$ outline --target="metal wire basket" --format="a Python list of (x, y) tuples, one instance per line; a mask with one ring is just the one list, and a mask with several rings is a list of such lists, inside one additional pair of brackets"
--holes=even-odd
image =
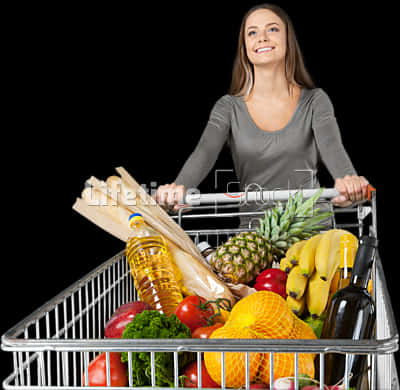
[[(270, 353), (270, 389), (274, 380), (273, 353), (293, 353), (295, 368), (295, 388), (299, 387), (299, 376), (298, 361), (300, 353), (313, 353), (319, 355), (319, 371), (322, 378), (324, 370), (324, 355), (328, 353), (343, 353), (348, 360), (352, 354), (368, 355), (369, 368), (368, 375), (368, 387), (372, 389), (398, 389), (399, 385), (394, 355), (398, 348), (398, 334), (379, 254), (376, 259), (373, 272), (374, 292), (377, 314), (375, 338), (368, 340), (313, 340), (259, 339), (250, 340), (238, 339), (223, 340), (203, 339), (137, 339), (133, 340), (104, 339), (104, 326), (115, 310), (121, 305), (138, 299), (125, 254), (121, 251), (39, 308), (4, 334), (1, 340), (1, 348), (12, 355), (13, 371), (3, 382), (4, 389), (78, 389), (88, 387), (82, 376), (88, 377), (89, 362), (100, 352), (106, 352), (107, 387), (111, 385), (110, 352), (128, 352), (128, 367), (132, 360), (132, 352), (149, 352), (151, 360), (151, 386), (156, 388), (155, 353), (169, 351), (174, 362), (174, 387), (180, 387), (178, 370), (179, 352), (186, 351), (196, 352), (200, 386), (202, 353), (210, 351), (222, 352), (222, 379), (221, 388), (225, 388), (225, 354), (229, 352), (241, 352), (245, 354), (245, 389), (250, 388), (249, 357), (252, 352)], [(335, 227), (352, 228), (361, 233), (365, 227), (367, 217), (373, 219), (368, 229), (376, 236), (376, 194), (372, 193), (370, 206), (361, 205), (347, 210), (333, 209)], [(217, 207), (204, 206), (195, 206), (196, 213), (181, 213), (176, 217), (179, 223), (192, 220), (239, 217), (240, 211), (226, 212), (225, 206)], [(218, 229), (186, 230), (196, 243), (205, 240), (218, 244), (240, 230), (236, 228)], [(340, 224), (336, 221), (339, 213), (348, 213), (356, 216), (356, 222)], [(349, 384), (349, 376), (346, 372), (344, 383), (347, 390)], [(132, 371), (128, 369), (130, 386), (132, 384)]]

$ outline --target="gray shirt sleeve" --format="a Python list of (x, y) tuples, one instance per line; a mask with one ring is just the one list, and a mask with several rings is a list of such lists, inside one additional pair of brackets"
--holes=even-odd
[(342, 177), (346, 175), (357, 175), (350, 159), (344, 148), (341, 137), (340, 132), (334, 113), (334, 109), (329, 97), (321, 88), (316, 95), (313, 104), (312, 127), (320, 157), (322, 161), (334, 179)]
[(202, 182), (213, 167), (223, 146), (227, 140), (229, 132), (230, 126), (231, 101), (229, 96), (225, 95), (216, 102), (210, 114), (208, 122), (197, 146), (182, 168), (175, 181), (177, 185), (184, 185), (186, 189), (195, 188)]

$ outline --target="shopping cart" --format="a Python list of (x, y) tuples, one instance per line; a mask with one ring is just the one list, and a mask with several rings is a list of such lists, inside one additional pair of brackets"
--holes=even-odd
[[(174, 386), (180, 387), (178, 367), (179, 352), (190, 351), (196, 353), (199, 379), (201, 385), (201, 362), (202, 352), (213, 351), (222, 353), (222, 388), (225, 388), (225, 353), (230, 352), (241, 352), (245, 354), (246, 382), (243, 388), (250, 389), (249, 365), (251, 352), (270, 353), (270, 365), (271, 389), (274, 376), (273, 353), (294, 353), (295, 373), (294, 378), (295, 388), (299, 387), (299, 353), (313, 353), (320, 357), (316, 368), (323, 378), (325, 353), (343, 353), (348, 360), (352, 354), (367, 354), (369, 363), (368, 380), (370, 389), (399, 389), (399, 384), (394, 355), (398, 348), (398, 334), (383, 271), (381, 260), (378, 254), (373, 269), (373, 292), (377, 313), (375, 337), (370, 340), (311, 340), (259, 339), (252, 340), (236, 339), (213, 340), (209, 339), (138, 339), (132, 340), (104, 339), (104, 326), (116, 308), (125, 303), (138, 300), (125, 254), (121, 251), (42, 306), (8, 331), (2, 337), (1, 349), (12, 353), (13, 371), (3, 382), (4, 389), (79, 389), (88, 385), (83, 380), (83, 373), (88, 379), (88, 364), (100, 352), (106, 352), (107, 387), (110, 385), (110, 352), (128, 352), (128, 366), (131, 366), (133, 352), (149, 352), (151, 361), (151, 386), (156, 387), (155, 353), (160, 352), (170, 352), (174, 363)], [(216, 246), (240, 231), (253, 229), (251, 219), (247, 228), (185, 229), (186, 223), (199, 223), (204, 219), (212, 226), (217, 224), (217, 220), (236, 219), (244, 214), (237, 210), (239, 202), (261, 200), (267, 203), (286, 199), (294, 191), (280, 191), (272, 193), (217, 194), (187, 197), (186, 202), (191, 204), (174, 217), (196, 244), (205, 240)], [(347, 209), (335, 209), (329, 199), (336, 195), (336, 190), (325, 190), (321, 196), (333, 211), (332, 226), (353, 230), (360, 236), (367, 227), (372, 237), (377, 235), (376, 198), (375, 190), (370, 193), (370, 203)], [(340, 223), (340, 215), (351, 216), (353, 221), (349, 223), (347, 218)], [(344, 383), (347, 390), (349, 384), (349, 376), (346, 372)], [(132, 371), (128, 369), (130, 385), (132, 383)], [(311, 196), (313, 192), (304, 191), (304, 197)], [(255, 218), (264, 212), (253, 213)]]

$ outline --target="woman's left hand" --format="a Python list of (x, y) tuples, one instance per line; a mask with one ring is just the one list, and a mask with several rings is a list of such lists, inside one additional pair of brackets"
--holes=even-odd
[(347, 175), (342, 178), (337, 178), (335, 181), (335, 188), (339, 191), (340, 195), (332, 199), (335, 206), (340, 207), (347, 207), (353, 204), (367, 199), (367, 188), (369, 183), (365, 177), (361, 176), (351, 176)]

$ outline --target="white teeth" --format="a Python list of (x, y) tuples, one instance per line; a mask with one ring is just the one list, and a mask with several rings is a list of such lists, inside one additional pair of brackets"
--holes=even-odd
[(270, 47), (267, 47), (263, 48), (257, 49), (257, 53), (268, 51), (270, 51), (274, 48)]

